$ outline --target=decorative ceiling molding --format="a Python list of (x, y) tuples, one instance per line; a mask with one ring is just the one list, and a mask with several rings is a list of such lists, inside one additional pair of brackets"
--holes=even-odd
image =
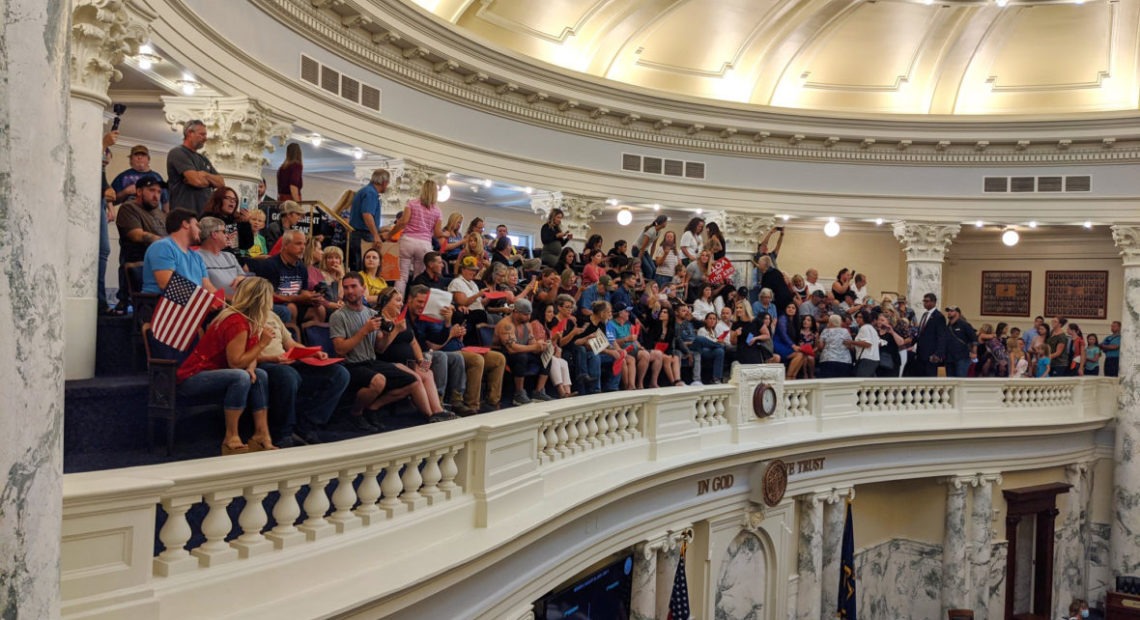
[[(834, 116), (780, 113), (745, 105), (699, 102), (657, 93), (635, 92), (532, 62), (478, 44), (437, 19), (401, 2), (374, 3), (363, 7), (343, 0), (250, 0), (255, 5), (311, 41), (384, 76), (447, 100), (533, 124), (584, 135), (666, 148), (740, 156), (794, 160), (913, 165), (1025, 165), (1140, 162), (1140, 140), (1135, 113), (1106, 113), (1045, 118), (1003, 116), (1001, 121), (956, 117), (918, 118), (901, 115)], [(346, 19), (346, 15), (359, 15), (362, 19)]]

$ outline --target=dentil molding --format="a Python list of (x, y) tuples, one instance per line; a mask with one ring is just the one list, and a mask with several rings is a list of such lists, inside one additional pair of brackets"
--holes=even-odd
[(255, 5), (303, 37), (384, 76), (446, 100), (561, 131), (657, 147), (763, 158), (857, 163), (923, 165), (962, 165), (1120, 163), (1140, 161), (1140, 137), (1133, 114), (1119, 114), (1060, 120), (1021, 118), (998, 121), (960, 118), (855, 117), (778, 113), (770, 109), (651, 94), (530, 62), (483, 46), (406, 2), (349, 2), (345, 0), (250, 0)]

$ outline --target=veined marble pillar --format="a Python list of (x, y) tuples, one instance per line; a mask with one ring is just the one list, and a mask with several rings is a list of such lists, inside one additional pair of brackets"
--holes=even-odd
[(846, 516), (846, 502), (854, 499), (854, 487), (832, 489), (825, 497), (823, 536), (821, 589), (821, 617), (833, 618), (838, 610), (838, 593), (842, 546), (842, 542)]
[(966, 498), (967, 486), (978, 484), (975, 476), (955, 476), (944, 481), (947, 486), (947, 500), (945, 529), (943, 545), (943, 564), (941, 598), (943, 616), (948, 609), (968, 608), (971, 602), (967, 587), (968, 567), (966, 559), (967, 540), (966, 521)]
[(809, 494), (798, 498), (799, 518), (799, 534), (797, 560), (797, 588), (796, 605), (794, 619), (799, 620), (816, 620), (821, 618), (822, 585), (824, 505), (828, 494)]
[(1087, 577), (1088, 527), (1088, 515), (1086, 501), (1090, 497), (1092, 462), (1073, 463), (1066, 467), (1066, 482), (1072, 485), (1059, 529), (1059, 539), (1055, 548), (1053, 577), (1054, 589), (1053, 603), (1055, 617), (1066, 617), (1069, 603), (1075, 598), (1088, 599)]
[(631, 610), (631, 620), (652, 620), (656, 619), (657, 599), (657, 555), (665, 539), (657, 541), (649, 541), (634, 546), (634, 561), (632, 577)]
[(665, 537), (657, 551), (656, 594), (656, 612), (655, 617), (659, 620), (666, 620), (669, 614), (669, 601), (676, 572), (680, 559), (681, 543), (692, 539), (692, 530), (687, 528), (685, 530), (668, 533)]
[[(268, 161), (264, 155), (275, 150), (275, 145), (269, 140), (275, 136), (283, 146), (291, 130), (292, 120), (285, 118), (258, 101), (247, 97), (169, 96), (162, 97), (166, 119), (181, 137), (181, 128), (190, 120), (202, 120), (207, 130), (207, 142), (202, 152), (211, 162), (226, 182), (226, 186), (234, 189), (238, 194), (240, 203), (252, 207), (257, 205), (257, 186), (262, 176), (263, 168)], [(269, 195), (273, 196), (274, 182), (267, 178)]]
[[(7, 19), (0, 23), (0, 84), (0, 144), (0, 263), (6, 271), (0, 282), (0, 374), (5, 377), (4, 397), (0, 404), (0, 468), (6, 475), (0, 496), (0, 616), (16, 618), (53, 618), (59, 615), (64, 347), (64, 309), (58, 299), (72, 296), (60, 222), (66, 220), (77, 193), (87, 197), (88, 216), (86, 234), (93, 237), (98, 194), (97, 184), (84, 193), (74, 186), (68, 150), (68, 37), (69, 13), (44, 0), (6, 0), (0, 4)], [(94, 324), (94, 303), (83, 305)], [(97, 154), (98, 134), (88, 146)], [(81, 257), (93, 265), (95, 255)]]
[(961, 228), (956, 224), (905, 222), (897, 222), (893, 228), (894, 236), (903, 244), (907, 259), (907, 295), (913, 307), (920, 308), (922, 297), (928, 293), (934, 293), (942, 303), (942, 266), (946, 250)]
[(1111, 565), (1115, 575), (1134, 575), (1140, 573), (1140, 503), (1140, 365), (1136, 361), (1140, 352), (1140, 245), (1140, 225), (1119, 224), (1112, 227), (1113, 238), (1123, 257), (1124, 274), (1123, 293), (1124, 308), (1121, 314), (1120, 387), (1115, 439), (1114, 498), (1111, 538)]
[[(598, 197), (556, 192), (535, 192), (531, 198), (531, 209), (545, 220), (553, 209), (560, 208), (563, 212), (562, 228), (574, 235), (563, 247), (572, 247), (577, 253), (581, 253), (590, 235), (590, 228), (597, 216), (603, 212), (606, 206), (604, 199)], [(632, 244), (637, 235), (631, 234), (626, 237)], [(541, 241), (536, 239), (536, 244), (541, 248)]]
[(720, 226), (726, 241), (726, 255), (732, 262), (736, 270), (736, 286), (752, 286), (754, 268), (751, 262), (759, 242), (768, 231), (775, 226), (775, 216), (758, 213), (748, 213), (726, 210), (706, 212), (706, 221), (715, 222)]
[[(67, 204), (66, 217), (54, 221), (67, 221), (63, 248), (67, 255), (67, 277), (63, 296), (64, 306), (65, 375), (68, 380), (94, 377), (98, 308), (98, 261), (101, 218), (105, 217), (100, 205), (101, 190), (100, 186), (104, 111), (111, 102), (107, 95), (110, 83), (123, 77), (115, 67), (127, 55), (135, 54), (146, 36), (146, 27), (132, 19), (121, 0), (74, 0), (71, 12), (69, 130), (70, 167), (66, 193), (61, 193)], [(24, 119), (13, 118), (13, 123), (25, 123)]]
[(994, 517), (993, 504), (993, 484), (1000, 484), (1002, 479), (1000, 474), (979, 474), (975, 480), (972, 493), (973, 501), (970, 519), (970, 578), (971, 603), (966, 606), (974, 611), (975, 620), (988, 620), (988, 607), (992, 598), (989, 581), (993, 552), (993, 521)]

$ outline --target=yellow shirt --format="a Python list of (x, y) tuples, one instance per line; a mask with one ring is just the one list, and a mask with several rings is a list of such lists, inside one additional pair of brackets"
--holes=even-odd
[(380, 278), (374, 277), (366, 273), (361, 272), (367, 292), (367, 297), (375, 297), (383, 290), (388, 287), (386, 281)]

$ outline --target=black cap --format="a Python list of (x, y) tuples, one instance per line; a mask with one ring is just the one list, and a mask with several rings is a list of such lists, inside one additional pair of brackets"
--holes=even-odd
[(156, 185), (163, 189), (167, 189), (167, 184), (160, 178), (154, 175), (149, 175), (149, 174), (139, 178), (135, 183), (136, 190), (137, 190)]

